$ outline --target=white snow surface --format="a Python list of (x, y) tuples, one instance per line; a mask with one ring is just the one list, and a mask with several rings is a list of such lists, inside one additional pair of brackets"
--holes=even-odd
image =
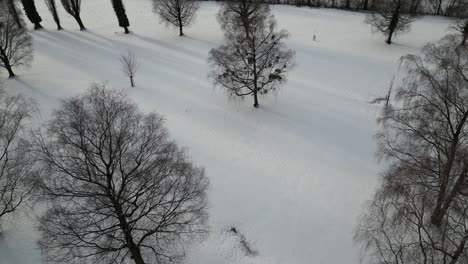
[[(399, 58), (408, 53), (418, 53), (425, 43), (441, 38), (453, 21), (444, 18), (424, 17), (415, 22), (410, 33), (396, 37), (394, 46), (385, 45), (383, 36), (371, 33), (369, 26), (362, 23), (366, 14), (326, 9), (299, 8), (291, 6), (277, 6), (271, 7), (280, 27), (291, 32), (287, 45), (296, 51), (296, 66), (278, 94), (260, 97), (261, 108), (253, 109), (253, 99), (230, 100), (222, 90), (213, 88), (212, 83), (207, 77), (210, 68), (207, 61), (209, 50), (221, 44), (224, 38), (215, 17), (220, 5), (212, 2), (203, 3), (193, 26), (185, 30), (186, 37), (179, 37), (177, 29), (165, 27), (152, 12), (151, 0), (125, 0), (133, 34), (122, 35), (110, 2), (103, 0), (84, 1), (82, 19), (89, 30), (81, 33), (74, 19), (59, 9), (65, 31), (58, 31), (43, 2), (36, 1), (46, 30), (30, 32), (33, 37), (35, 59), (30, 68), (17, 71), (18, 77), (7, 81), (5, 71), (0, 76), (9, 91), (23, 93), (36, 99), (40, 112), (35, 117), (37, 121), (46, 120), (62, 99), (81, 93), (93, 82), (105, 82), (110, 87), (126, 90), (143, 111), (156, 111), (164, 115), (173, 138), (184, 147), (197, 165), (204, 166), (211, 182), (209, 194), (211, 235), (203, 242), (188, 247), (186, 264), (359, 264), (359, 249), (352, 243), (352, 232), (365, 201), (370, 198), (378, 183), (378, 176), (381, 169), (374, 156), (376, 148), (373, 136), (377, 128), (375, 120), (380, 108), (369, 104), (370, 99), (385, 94), (393, 75), (398, 74)], [(0, 264), (38, 264), (42, 261), (35, 242), (37, 236), (33, 214), (13, 216), (4, 226), (4, 233), (0, 240)], [(118, 57), (131, 49), (138, 57), (141, 65), (136, 77), (136, 88), (130, 88), (128, 80), (121, 72)], [(259, 252), (258, 257), (245, 257), (227, 231), (232, 225), (241, 230)], [(312, 41), (315, 33), (318, 41)]]

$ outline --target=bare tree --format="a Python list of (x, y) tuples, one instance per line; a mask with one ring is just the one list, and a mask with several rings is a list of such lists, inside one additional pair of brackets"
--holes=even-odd
[(0, 2), (0, 66), (7, 70), (10, 78), (13, 78), (15, 75), (12, 69), (13, 67), (28, 66), (33, 58), (32, 51), (32, 43), (31, 38), (23, 28), (19, 27), (12, 13), (6, 8), (4, 8), (4, 3)]
[(34, 163), (31, 158), (30, 145), (26, 140), (25, 133), (34, 104), (30, 101), (19, 95), (13, 96), (7, 94), (2, 90), (0, 90), (0, 233), (1, 231), (1, 219), (8, 214), (15, 212), (16, 209), (28, 200), (32, 191), (31, 178), (33, 175), (33, 167)]
[(407, 75), (396, 94), (396, 101), (386, 107), (379, 121), (381, 129), (378, 135), (379, 151), (380, 157), (387, 159), (389, 166), (384, 172), (382, 184), (370, 205), (355, 233), (356, 242), (361, 243), (370, 263), (468, 263), (468, 248), (466, 244), (468, 237), (468, 131), (467, 123), (468, 115), (468, 48), (460, 44), (460, 37), (456, 35), (449, 35), (437, 43), (426, 46), (423, 50), (423, 57), (409, 55), (403, 58), (403, 64), (407, 70)]
[(81, 19), (81, 0), (61, 0), (61, 2), (66, 12), (72, 16), (75, 19), (79, 26), (81, 31), (86, 30), (86, 29)]
[(175, 261), (183, 255), (180, 243), (205, 233), (208, 182), (203, 169), (195, 167), (180, 148), (168, 138), (168, 133), (163, 124), (163, 118), (156, 113), (142, 114), (125, 94), (94, 84), (85, 94), (64, 101), (61, 108), (55, 112), (52, 119), (46, 126), (45, 132), (39, 132), (35, 142), (37, 157), (44, 165), (41, 187), (50, 206), (46, 214), (39, 220), (41, 237), (39, 244), (48, 261), (59, 263), (126, 263), (133, 262), (137, 264), (152, 263), (165, 263)]
[(135, 75), (139, 67), (138, 59), (134, 53), (130, 51), (128, 51), (126, 55), (121, 55), (120, 60), (122, 66), (122, 70), (125, 75), (130, 78), (131, 87), (135, 87), (134, 80)]
[(184, 35), (183, 31), (183, 27), (189, 26), (193, 21), (196, 13), (199, 7), (198, 1), (193, 0), (153, 0), (154, 6), (154, 11), (159, 14), (162, 21), (169, 25), (172, 25), (179, 28), (179, 35), (182, 36)]
[(268, 11), (266, 17), (264, 12), (260, 16), (266, 19), (251, 19), (252, 22), (247, 25), (241, 26), (235, 21), (242, 21), (242, 19), (236, 19), (223, 27), (230, 29), (225, 32), (225, 44), (217, 48), (210, 51), (209, 60), (213, 69), (210, 75), (213, 78), (215, 85), (225, 88), (229, 94), (242, 97), (249, 95), (253, 95), (254, 99), (254, 107), (259, 107), (258, 94), (266, 94), (279, 88), (281, 84), (285, 81), (286, 74), (294, 63), (294, 51), (285, 48), (284, 40), (289, 36), (286, 30), (276, 31), (276, 22), (273, 16), (269, 14), (269, 9), (263, 9)]
[(387, 36), (386, 44), (392, 44), (392, 39), (395, 34), (409, 30), (410, 24), (414, 21), (414, 17), (410, 15), (406, 14), (408, 9), (409, 2), (404, 0), (380, 0), (376, 6), (376, 12), (369, 14), (366, 18), (365, 23), (370, 24), (373, 28), (374, 31), (381, 32)]
[[(23, 26), (23, 21), (21, 17), (20, 10), (19, 12), (16, 6), (15, 1), (16, 0), (3, 0), (4, 3), (5, 1), (11, 14), (14, 18), (16, 22), (18, 27), (22, 28)], [(1, 6), (4, 8), (7, 8), (3, 6)]]
[(55, 0), (45, 0), (45, 2), (57, 26), (58, 31), (63, 29), (61, 25)]

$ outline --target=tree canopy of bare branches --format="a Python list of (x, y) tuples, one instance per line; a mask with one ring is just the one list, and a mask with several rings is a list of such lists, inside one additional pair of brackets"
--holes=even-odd
[(121, 55), (120, 60), (122, 66), (122, 70), (125, 75), (130, 78), (131, 87), (135, 87), (134, 80), (135, 75), (139, 67), (138, 60), (136, 56), (133, 52), (129, 51), (128, 51), (126, 55)]
[(61, 2), (66, 12), (72, 16), (76, 21), (78, 24), (80, 28), (80, 30), (86, 30), (81, 18), (81, 0), (61, 0)]
[(162, 21), (169, 25), (179, 28), (179, 35), (182, 36), (184, 35), (183, 31), (183, 27), (189, 26), (194, 20), (197, 11), (199, 7), (198, 1), (192, 0), (153, 0), (154, 6), (154, 12), (158, 13)]
[(466, 17), (468, 8), (468, 2), (465, 0), (426, 0), (426, 3), (428, 8), (431, 12), (434, 15), (455, 16), (462, 17)]
[(2, 90), (0, 90), (0, 226), (2, 218), (8, 214), (12, 213), (20, 206), (29, 199), (33, 187), (30, 182), (34, 174), (34, 163), (32, 158), (30, 145), (26, 139), (25, 134), (34, 105), (31, 101), (19, 95), (12, 96), (7, 94)]
[(63, 29), (60, 22), (60, 16), (59, 18), (56, 2), (55, 0), (45, 0), (45, 2), (56, 24), (58, 30), (62, 30)]
[(23, 28), (18, 26), (13, 14), (8, 9), (5, 2), (0, 2), (0, 67), (4, 68), (8, 71), (10, 78), (15, 76), (12, 67), (30, 66), (29, 65), (33, 58), (32, 51), (32, 43), (31, 38)]
[[(214, 81), (215, 85), (226, 89), (229, 94), (242, 97), (244, 96), (253, 95), (254, 99), (254, 107), (259, 107), (258, 94), (265, 94), (277, 90), (286, 79), (286, 74), (294, 64), (294, 53), (291, 49), (286, 49), (284, 42), (288, 35), (286, 30), (276, 31), (276, 22), (273, 16), (269, 12), (269, 8), (264, 6), (250, 5), (255, 8), (253, 12), (244, 12), (243, 3), (236, 3), (238, 12), (232, 11), (233, 6), (228, 4), (221, 10), (219, 15), (222, 26), (225, 30), (225, 43), (219, 47), (210, 51), (209, 59), (212, 69), (210, 76)], [(226, 20), (224, 14), (228, 14), (231, 18)], [(246, 16), (238, 16), (239, 13), (244, 13)]]
[(381, 129), (378, 135), (379, 151), (380, 157), (387, 159), (389, 166), (383, 173), (382, 184), (355, 232), (355, 240), (363, 245), (364, 252), (369, 258), (369, 263), (425, 263), (447, 263), (451, 264), (468, 262), (468, 249), (466, 244), (468, 237), (468, 143), (468, 48), (460, 44), (460, 35), (449, 35), (437, 43), (428, 45), (423, 50), (423, 57), (409, 55), (403, 58), (403, 64), (407, 70), (407, 74), (396, 94), (396, 101), (386, 107), (379, 121)]
[(239, 0), (241, 1), (229, 0), (231, 1), (226, 1), (221, 4), (221, 8), (217, 16), (217, 18), (223, 31), (228, 32), (236, 32), (238, 35), (243, 33), (246, 37), (250, 37), (251, 29), (256, 27), (261, 28), (270, 15), (270, 7), (261, 0)]
[[(3, 6), (1, 7), (4, 8), (8, 8), (11, 14), (14, 18), (18, 26), (18, 27), (22, 28), (23, 26), (23, 22), (20, 11), (18, 11), (15, 1), (16, 0), (3, 0), (3, 2), (6, 2), (7, 7)], [(1, 2), (0, 4), (1, 6)]]
[(410, 24), (414, 21), (414, 17), (408, 14), (410, 7), (410, 2), (403, 0), (380, 0), (376, 6), (376, 13), (370, 13), (366, 18), (365, 23), (371, 25), (374, 31), (384, 33), (387, 37), (386, 44), (392, 44), (392, 40), (394, 35), (400, 32), (404, 32), (409, 30)]
[(137, 264), (152, 263), (166, 263), (178, 260), (182, 255), (180, 243), (205, 233), (208, 182), (203, 169), (195, 167), (184, 153), (169, 137), (161, 116), (155, 113), (142, 114), (125, 94), (94, 84), (85, 94), (64, 101), (61, 108), (57, 110), (43, 132), (39, 132), (34, 145), (38, 160), (45, 166), (41, 185), (45, 199), (49, 202), (50, 208), (40, 220), (41, 237), (39, 244), (48, 261), (59, 263), (126, 263), (133, 262)]

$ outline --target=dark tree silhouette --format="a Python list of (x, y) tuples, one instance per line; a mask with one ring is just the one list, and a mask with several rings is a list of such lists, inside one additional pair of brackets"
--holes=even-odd
[(361, 244), (370, 263), (446, 263), (451, 264), (468, 262), (467, 246), (468, 198), (467, 194), (468, 178), (468, 92), (468, 47), (460, 44), (460, 35), (449, 35), (437, 43), (428, 45), (423, 50), (423, 56), (408, 55), (402, 59), (403, 65), (407, 71), (405, 77), (394, 98), (395, 102), (390, 103), (384, 110), (379, 120), (381, 130), (378, 134), (379, 154), (389, 164), (383, 175), (382, 184), (371, 201), (355, 233), (356, 242)]
[(30, 150), (30, 144), (26, 141), (25, 132), (33, 109), (34, 103), (20, 95), (10, 96), (0, 89), (0, 234), (1, 232), (1, 224), (2, 218), (8, 214), (15, 212), (18, 207), (25, 203), (29, 199), (33, 189), (32, 181), (34, 164)]
[(128, 28), (130, 25), (128, 18), (126, 14), (125, 8), (123, 3), (122, 0), (111, 0), (115, 13), (118, 19), (119, 25), (120, 27), (124, 28), (125, 32), (125, 34), (128, 34), (129, 32)]
[(162, 21), (169, 25), (179, 28), (179, 36), (184, 36), (183, 27), (189, 26), (193, 22), (196, 13), (199, 7), (198, 1), (192, 0), (153, 0), (154, 6), (154, 11), (158, 13)]
[(75, 19), (79, 26), (81, 31), (86, 30), (86, 29), (83, 23), (80, 15), (81, 13), (81, 0), (61, 0), (61, 2), (66, 12), (72, 16)]
[(371, 25), (375, 31), (381, 32), (387, 36), (386, 44), (392, 44), (392, 39), (395, 34), (409, 30), (410, 25), (414, 20), (414, 18), (406, 13), (406, 11), (408, 8), (408, 2), (404, 0), (380, 0), (376, 6), (376, 12), (369, 14), (366, 18), (365, 22)]
[(45, 0), (45, 2), (57, 26), (58, 31), (63, 29), (61, 25), (56, 4), (56, 1), (54, 0)]
[[(15, 77), (12, 67), (28, 66), (33, 58), (32, 51), (32, 43), (31, 38), (24, 29), (19, 27), (12, 13), (6, 8), (1, 8), (0, 11), (0, 66), (7, 70), (10, 78)], [(0, 8), (4, 4), (0, 3)]]
[(37, 31), (37, 29), (41, 29), (43, 28), (40, 23), (42, 20), (42, 19), (37, 11), (34, 0), (21, 0), (23, 5), (24, 9), (26, 15), (30, 21), (30, 22), (34, 24), (34, 27)]
[(154, 263), (164, 263), (176, 260), (183, 255), (180, 242), (206, 233), (207, 205), (207, 192), (208, 182), (203, 169), (195, 167), (183, 152), (169, 137), (161, 116), (155, 113), (142, 114), (126, 95), (95, 84), (85, 94), (64, 101), (61, 108), (55, 112), (51, 121), (46, 125), (45, 132), (36, 133), (35, 147), (38, 160), (44, 164), (42, 183), (43, 194), (50, 207), (40, 221), (41, 238), (39, 244), (48, 261), (59, 263), (133, 263), (137, 264)]
[[(277, 90), (285, 80), (286, 74), (294, 64), (294, 51), (285, 48), (284, 42), (289, 34), (284, 30), (276, 32), (276, 22), (273, 16), (269, 14), (269, 7), (263, 7), (255, 10), (262, 10), (262, 12), (249, 17), (232, 16), (231, 20), (225, 20), (223, 15), (227, 11), (222, 9), (219, 17), (223, 17), (220, 22), (225, 24), (221, 26), (226, 29), (225, 34), (225, 43), (219, 47), (210, 51), (209, 60), (213, 69), (210, 75), (216, 86), (225, 88), (230, 95), (242, 97), (250, 95), (254, 96), (254, 107), (259, 107), (258, 94), (265, 94)], [(226, 4), (225, 8), (232, 8)]]

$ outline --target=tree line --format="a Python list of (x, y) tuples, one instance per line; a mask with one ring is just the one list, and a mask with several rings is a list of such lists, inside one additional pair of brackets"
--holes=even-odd
[[(410, 8), (407, 12), (413, 15), (432, 15), (454, 17), (466, 17), (468, 10), (468, 1), (464, 0), (406, 0)], [(348, 10), (374, 11), (378, 10), (378, 6), (383, 0), (263, 0), (270, 4), (278, 4), (313, 7), (328, 8), (336, 8)]]

